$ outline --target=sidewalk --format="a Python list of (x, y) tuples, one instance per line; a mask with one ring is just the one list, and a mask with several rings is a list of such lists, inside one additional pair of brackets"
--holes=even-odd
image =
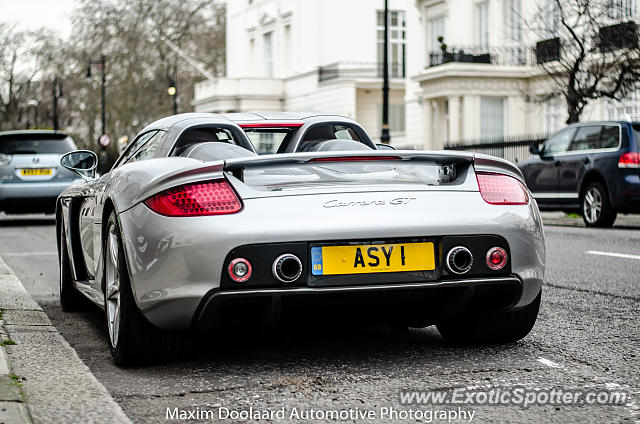
[[(585, 227), (582, 217), (575, 215), (568, 215), (563, 212), (541, 212), (542, 220), (545, 225), (557, 225), (564, 226)], [(614, 228), (636, 228), (640, 230), (640, 214), (618, 214), (617, 218), (614, 224)]]
[(0, 424), (45, 423), (130, 423), (129, 419), (104, 387), (93, 375), (74, 350), (57, 331), (41, 308), (31, 297), (10, 268), (0, 259), (0, 336), (2, 340), (0, 348)]

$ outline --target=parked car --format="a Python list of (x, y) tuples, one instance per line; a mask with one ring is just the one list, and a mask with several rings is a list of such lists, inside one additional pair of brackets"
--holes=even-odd
[[(242, 129), (230, 120), (212, 114), (186, 114), (162, 119), (141, 130), (108, 173), (76, 184), (60, 194), (56, 215), (60, 268), (60, 300), (65, 311), (80, 308), (87, 299), (103, 308), (111, 352), (116, 364), (144, 363), (178, 358), (182, 353), (187, 330), (207, 330), (241, 322), (260, 325), (300, 314), (323, 321), (348, 316), (400, 326), (424, 327), (435, 323), (447, 341), (469, 343), (503, 343), (520, 339), (528, 334), (537, 318), (544, 272), (544, 238), (539, 214), (517, 167), (502, 159), (459, 152), (442, 152), (353, 150), (257, 155)], [(61, 164), (78, 172), (94, 172), (98, 159), (92, 152), (80, 151), (63, 156)], [(333, 140), (328, 143), (359, 143), (354, 140)]]
[(585, 224), (594, 227), (612, 227), (618, 213), (640, 213), (640, 123), (620, 121), (574, 123), (547, 139), (542, 146), (532, 145), (530, 151), (536, 155), (518, 164), (528, 185), (541, 210), (553, 210), (576, 211), (582, 214)]
[(57, 197), (62, 191), (79, 178), (76, 174), (60, 166), (60, 156), (77, 148), (71, 137), (64, 133), (60, 132), (41, 130), (25, 130), (0, 132), (0, 210), (12, 214), (18, 214), (39, 212), (54, 213)]
[[(394, 149), (390, 146), (383, 144), (376, 145), (366, 132), (363, 127), (353, 120), (344, 116), (309, 112), (294, 113), (290, 112), (248, 112), (246, 113), (229, 113), (220, 115), (239, 125), (246, 133), (259, 154), (288, 153), (311, 151), (321, 151), (330, 147), (334, 150), (359, 148), (364, 150), (371, 149)], [(350, 143), (323, 143), (325, 140), (357, 140), (361, 145), (354, 145)]]

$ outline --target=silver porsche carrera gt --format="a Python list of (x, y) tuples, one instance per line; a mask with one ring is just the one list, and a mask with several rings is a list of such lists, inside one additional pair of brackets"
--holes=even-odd
[[(104, 309), (111, 351), (116, 364), (148, 363), (180, 358), (187, 335), (239, 322), (261, 325), (293, 317), (314, 317), (326, 320), (349, 316), (397, 326), (423, 327), (435, 324), (445, 340), (456, 343), (504, 343), (518, 340), (530, 333), (538, 314), (544, 270), (544, 234), (538, 210), (517, 167), (500, 158), (456, 152), (379, 151), (357, 141), (344, 139), (308, 140), (301, 136), (293, 153), (258, 155), (241, 127), (223, 116), (208, 114), (182, 114), (159, 120), (140, 131), (109, 172), (95, 179), (96, 155), (86, 151), (71, 152), (61, 159), (62, 165), (81, 174), (85, 180), (70, 187), (59, 196), (56, 215), (60, 266), (60, 298), (64, 310), (75, 310), (89, 300)], [(324, 124), (322, 120), (310, 120), (305, 131)]]

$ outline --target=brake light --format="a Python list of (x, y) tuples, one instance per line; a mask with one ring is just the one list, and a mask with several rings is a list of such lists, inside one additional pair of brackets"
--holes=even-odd
[(640, 168), (640, 152), (628, 152), (622, 154), (619, 159), (618, 166), (620, 168)]
[(230, 214), (238, 212), (242, 207), (241, 201), (225, 179), (215, 180), (183, 185), (163, 191), (147, 199), (144, 203), (155, 212), (162, 215), (175, 217), (182, 216), (200, 216)]
[(480, 191), (482, 197), (487, 203), (497, 205), (512, 205), (527, 204), (529, 199), (526, 188), (521, 182), (514, 178), (506, 175), (487, 173), (477, 173), (477, 178)]
[(397, 160), (401, 160), (401, 157), (395, 156), (340, 156), (338, 157), (323, 157), (310, 159), (309, 162), (344, 162), (367, 161), (380, 161)]

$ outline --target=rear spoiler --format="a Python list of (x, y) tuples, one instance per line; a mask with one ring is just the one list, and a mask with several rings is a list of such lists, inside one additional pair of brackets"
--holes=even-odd
[(455, 173), (455, 165), (468, 164), (473, 164), (476, 169), (483, 172), (489, 172), (507, 174), (524, 182), (522, 174), (518, 168), (509, 161), (487, 155), (453, 151), (442, 151), (387, 150), (383, 151), (365, 151), (331, 152), (301, 153), (277, 154), (230, 159), (224, 162), (223, 170), (233, 174), (238, 179), (243, 180), (244, 169), (275, 166), (282, 167), (300, 165), (315, 162), (331, 162), (335, 157), (335, 161), (343, 161), (348, 158), (360, 161), (369, 159), (374, 160), (397, 160), (409, 162), (425, 162), (434, 163), (441, 166), (450, 166)]

